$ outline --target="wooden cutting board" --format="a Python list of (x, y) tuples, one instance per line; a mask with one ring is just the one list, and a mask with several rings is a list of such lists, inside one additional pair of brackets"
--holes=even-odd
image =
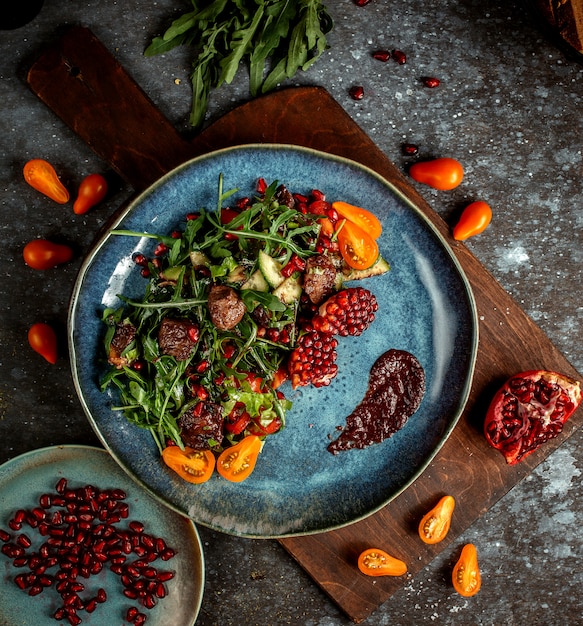
[[(567, 424), (562, 435), (515, 467), (508, 467), (500, 454), (487, 445), (481, 431), (485, 412), (494, 391), (511, 374), (532, 368), (553, 369), (581, 380), (579, 374), (477, 260), (464, 245), (450, 238), (448, 227), (398, 170), (323, 88), (311, 87), (285, 89), (235, 108), (190, 142), (182, 138), (105, 48), (86, 28), (74, 27), (37, 59), (27, 75), (31, 89), (138, 192), (184, 160), (219, 148), (248, 143), (285, 143), (306, 146), (356, 160), (378, 172), (410, 198), (446, 237), (470, 280), (478, 307), (480, 343), (471, 395), (463, 416), (443, 448), (419, 479), (385, 508), (365, 520), (336, 531), (309, 536), (281, 539), (282, 545), (356, 624), (363, 621), (405, 583), (406, 577), (370, 579), (356, 570), (356, 557), (365, 547), (378, 546), (408, 562), (410, 574), (415, 574), (444, 549), (456, 554), (461, 549), (457, 537), (545, 458), (583, 423), (583, 411), (578, 411)], [(446, 492), (456, 497), (457, 507), (447, 540), (433, 547), (422, 544), (417, 535), (418, 519)]]

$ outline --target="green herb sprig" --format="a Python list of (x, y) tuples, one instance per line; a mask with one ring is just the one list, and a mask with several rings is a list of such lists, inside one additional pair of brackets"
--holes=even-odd
[(203, 124), (211, 90), (232, 82), (242, 62), (248, 64), (250, 93), (253, 97), (271, 91), (284, 80), (292, 78), (300, 69), (306, 71), (327, 49), (327, 34), (333, 29), (333, 20), (322, 2), (317, 0), (191, 0), (193, 9), (175, 20), (162, 36), (155, 37), (145, 51), (145, 57), (167, 52), (180, 45), (191, 46), (195, 52), (191, 76), (193, 93), (190, 124), (197, 129)]

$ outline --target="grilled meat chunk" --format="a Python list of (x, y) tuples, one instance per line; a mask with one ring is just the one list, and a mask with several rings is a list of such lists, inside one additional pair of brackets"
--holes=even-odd
[(198, 339), (199, 331), (198, 327), (195, 323), (185, 319), (180, 319), (164, 318), (160, 326), (158, 333), (158, 342), (160, 349), (163, 354), (172, 356), (178, 361), (183, 361), (189, 358), (195, 346)]
[(208, 306), (212, 323), (220, 330), (229, 330), (235, 327), (242, 319), (246, 311), (246, 307), (242, 300), (234, 289), (225, 285), (215, 285), (211, 287), (208, 296)]
[(180, 430), (182, 440), (184, 444), (198, 450), (208, 449), (222, 442), (223, 436), (223, 425), (224, 421), (221, 406), (212, 402), (206, 401), (200, 401), (182, 413), (178, 420), (178, 426)]
[(318, 255), (307, 258), (306, 265), (306, 269), (304, 277), (304, 291), (313, 304), (319, 304), (334, 291), (337, 272), (335, 267), (331, 260), (326, 256), (322, 255)]
[(128, 322), (122, 322), (116, 326), (114, 334), (109, 349), (108, 362), (113, 365), (118, 369), (122, 369), (125, 366), (130, 365), (130, 361), (126, 356), (122, 356), (123, 351), (131, 344), (135, 337), (136, 333), (136, 328)]

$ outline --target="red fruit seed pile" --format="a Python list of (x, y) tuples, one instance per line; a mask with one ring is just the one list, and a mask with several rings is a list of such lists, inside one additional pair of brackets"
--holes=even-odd
[[(92, 612), (108, 598), (103, 587), (90, 594), (83, 579), (87, 580), (107, 567), (120, 577), (124, 595), (146, 609), (151, 609), (167, 595), (166, 582), (175, 576), (170, 570), (159, 570), (151, 564), (158, 559), (168, 561), (176, 554), (162, 538), (145, 533), (143, 523), (129, 519), (129, 507), (125, 501), (126, 495), (122, 489), (101, 490), (90, 485), (74, 489), (69, 487), (66, 479), (62, 478), (57, 484), (54, 492), (41, 495), (37, 506), (29, 510), (21, 509), (15, 512), (8, 522), (9, 531), (0, 528), (1, 553), (12, 560), (13, 567), (23, 570), (14, 577), (15, 585), (33, 597), (53, 587), (61, 597), (63, 603), (53, 614), (54, 619), (66, 621), (73, 626), (82, 623), (79, 611)], [(146, 622), (146, 614), (135, 606), (130, 606), (123, 617), (127, 622), (139, 626)], [(129, 520), (127, 528), (117, 527), (122, 520)], [(28, 528), (32, 531), (36, 537), (28, 537)], [(41, 545), (36, 550), (32, 545), (40, 541)]]
[(342, 289), (325, 301), (305, 328), (288, 360), (288, 370), (293, 388), (310, 385), (317, 387), (327, 386), (337, 374), (338, 368), (335, 362), (337, 357), (336, 349), (338, 342), (335, 336), (360, 336), (374, 320), (378, 305), (376, 298), (369, 290), (361, 287)]

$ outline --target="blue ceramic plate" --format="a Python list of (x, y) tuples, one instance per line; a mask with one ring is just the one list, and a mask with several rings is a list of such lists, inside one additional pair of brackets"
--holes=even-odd
[[(104, 444), (123, 467), (153, 495), (200, 524), (232, 534), (254, 537), (279, 537), (320, 532), (340, 527), (372, 514), (409, 486), (423, 471), (450, 434), (463, 410), (470, 388), (477, 347), (477, 319), (471, 288), (448, 245), (418, 209), (376, 173), (351, 161), (307, 149), (278, 145), (252, 145), (218, 151), (183, 164), (139, 196), (119, 217), (112, 227), (168, 234), (183, 221), (185, 214), (201, 208), (216, 208), (219, 175), (224, 174), (224, 190), (237, 187), (242, 195), (253, 195), (258, 177), (281, 182), (294, 192), (306, 193), (317, 187), (331, 200), (340, 199), (372, 210), (384, 224), (379, 249), (391, 266), (391, 272), (365, 281), (380, 303), (376, 321), (360, 338), (340, 338), (338, 352), (339, 374), (327, 388), (284, 389), (295, 404), (287, 417), (287, 428), (267, 441), (252, 477), (240, 484), (230, 483), (216, 476), (202, 486), (190, 485), (162, 466), (151, 436), (126, 422), (122, 414), (109, 409), (117, 400), (99, 390), (99, 377), (104, 373), (101, 313), (104, 307), (120, 306), (117, 294), (142, 298), (145, 284), (131, 258), (137, 250), (151, 256), (155, 244), (149, 239), (105, 235), (83, 264), (73, 294), (68, 326), (74, 380), (87, 415)], [(426, 371), (427, 391), (420, 408), (401, 431), (382, 444), (333, 456), (325, 448), (365, 392), (372, 363), (391, 347), (409, 351), (417, 357)]]
[[(69, 487), (80, 487), (90, 484), (101, 489), (121, 488), (126, 492), (130, 518), (144, 523), (146, 533), (164, 538), (168, 545), (176, 548), (176, 556), (167, 562), (156, 560), (153, 566), (174, 571), (176, 577), (167, 584), (168, 595), (151, 610), (141, 609), (147, 616), (147, 626), (191, 626), (195, 623), (202, 601), (204, 582), (204, 569), (202, 548), (198, 534), (192, 522), (147, 495), (115, 462), (105, 450), (84, 446), (57, 446), (36, 450), (17, 457), (0, 466), (0, 527), (16, 535), (8, 526), (8, 522), (19, 508), (31, 509), (36, 506), (41, 494), (54, 491), (57, 483), (61, 478), (67, 478)], [(0, 625), (7, 626), (39, 625), (57, 623), (52, 616), (63, 600), (52, 586), (39, 595), (31, 597), (17, 587), (13, 580), (14, 576), (28, 568), (13, 568), (6, 556), (0, 554)], [(94, 613), (78, 612), (85, 625), (121, 624), (129, 606), (138, 606), (122, 594), (123, 588), (117, 575), (106, 569), (88, 579), (79, 578), (87, 587), (80, 597), (93, 597), (99, 586), (107, 591), (107, 602), (98, 605)], [(41, 541), (37, 534), (25, 524), (20, 532), (27, 534), (34, 542), (32, 548), (38, 549)], [(117, 527), (125, 527), (121, 521)]]

